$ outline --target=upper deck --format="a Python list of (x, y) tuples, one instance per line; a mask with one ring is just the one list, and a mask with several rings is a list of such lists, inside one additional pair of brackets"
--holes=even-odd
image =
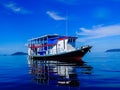
[(29, 39), (28, 42), (36, 41), (40, 40), (38, 41), (44, 41), (50, 39), (60, 39), (64, 38), (67, 39), (72, 38), (73, 39), (77, 39), (79, 37), (67, 36), (55, 34), (48, 34), (50, 35), (45, 35), (40, 37)]
[(50, 35), (46, 35), (36, 38), (35, 38), (28, 40), (28, 45), (30, 50), (29, 51), (29, 52), (33, 52), (36, 53), (37, 56), (37, 53), (41, 53), (42, 52), (43, 53), (44, 51), (44, 55), (50, 54), (54, 54), (58, 53), (71, 51), (75, 50), (75, 42), (77, 38), (78, 37), (68, 36), (62, 36), (57, 34), (54, 34)]

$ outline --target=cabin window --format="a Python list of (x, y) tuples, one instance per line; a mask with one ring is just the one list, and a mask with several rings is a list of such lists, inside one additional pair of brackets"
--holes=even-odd
[(71, 37), (71, 42), (73, 42), (73, 39)]
[(75, 42), (75, 38), (73, 38), (72, 40), (73, 44)]
[(70, 41), (70, 39), (68, 39), (68, 44)]
[(71, 43), (72, 41), (71, 37), (68, 41), (68, 43)]
[(44, 50), (47, 50), (47, 47), (44, 47)]

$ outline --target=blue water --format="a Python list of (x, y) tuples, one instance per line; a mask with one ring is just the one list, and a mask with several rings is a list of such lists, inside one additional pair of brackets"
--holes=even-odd
[(66, 63), (54, 61), (44, 61), (32, 60), (28, 60), (27, 56), (0, 56), (0, 90), (50, 90), (48, 89), (53, 90), (120, 90), (120, 53), (116, 52), (118, 53), (113, 52), (115, 53), (87, 53), (87, 55), (82, 59), (87, 63), (84, 63), (77, 65), (73, 63)]

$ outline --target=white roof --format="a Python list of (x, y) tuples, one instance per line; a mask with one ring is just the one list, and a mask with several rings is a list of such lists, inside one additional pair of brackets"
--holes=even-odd
[(37, 39), (41, 39), (45, 37), (52, 36), (60, 36), (57, 34), (47, 34), (49, 35), (45, 35), (35, 38), (29, 39), (28, 41), (36, 40)]
[[(58, 34), (48, 34), (48, 35), (44, 35), (36, 38), (29, 39), (28, 41), (33, 41), (33, 40), (41, 39), (49, 36), (62, 36), (62, 35), (58, 35)], [(68, 37), (73, 37), (73, 36), (68, 36)], [(74, 36), (74, 38), (78, 38)], [(64, 35), (63, 35), (64, 36)]]

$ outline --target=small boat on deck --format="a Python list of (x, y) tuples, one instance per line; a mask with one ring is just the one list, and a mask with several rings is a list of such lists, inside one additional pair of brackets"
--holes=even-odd
[(69, 36), (62, 36), (57, 34), (53, 34), (51, 35), (46, 35), (36, 38), (30, 39), (28, 42), (28, 55), (31, 59), (46, 60), (56, 60), (63, 61), (72, 62), (72, 60), (77, 61), (83, 60), (82, 59), (82, 58), (89, 50), (90, 52), (91, 46), (83, 46), (78, 49), (74, 48), (76, 47), (75, 43), (76, 44), (77, 37)]

